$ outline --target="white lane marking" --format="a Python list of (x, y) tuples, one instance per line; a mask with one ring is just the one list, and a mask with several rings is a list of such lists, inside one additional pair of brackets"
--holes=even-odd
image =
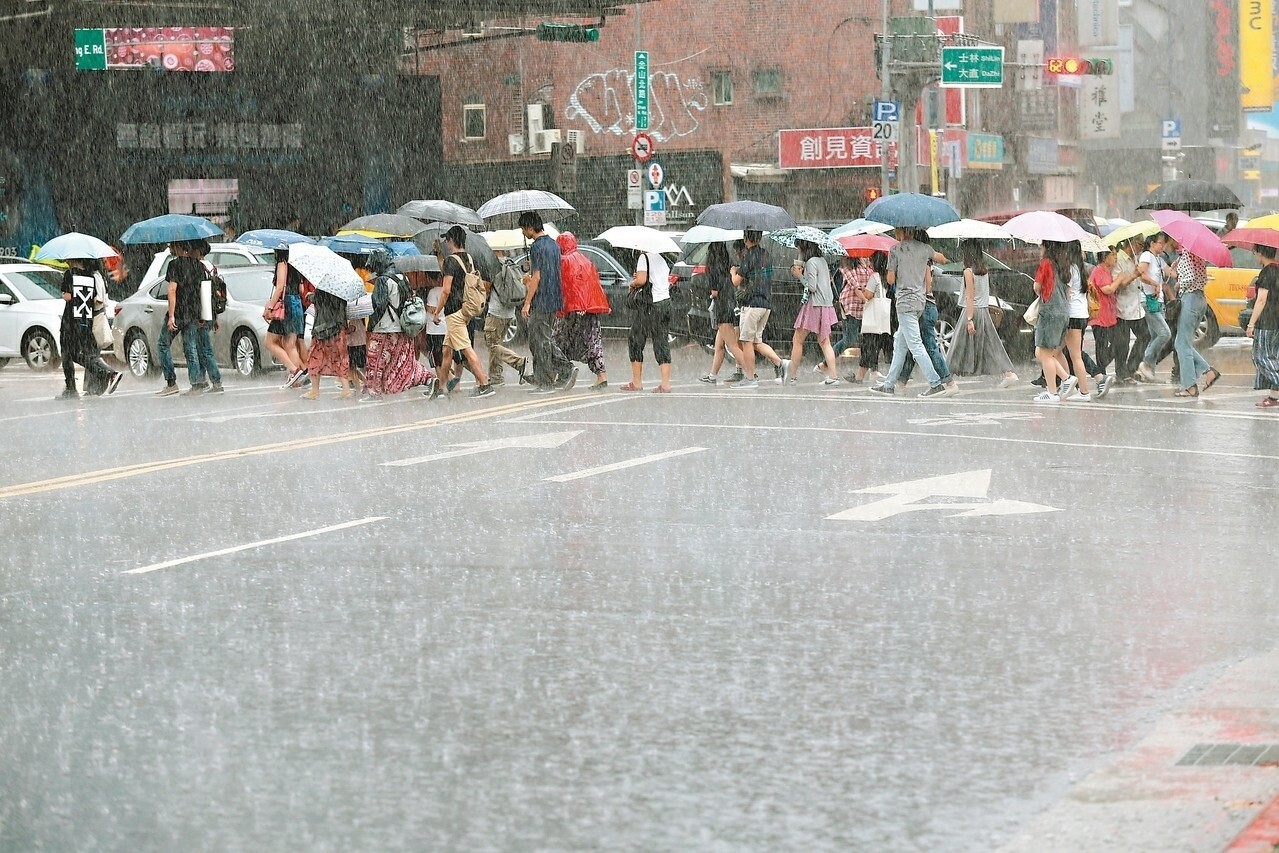
[(591, 408), (638, 399), (639, 395), (627, 395), (613, 396), (585, 403), (558, 408), (545, 413), (536, 412), (531, 414), (501, 420), (502, 423), (514, 423), (533, 422), (543, 414), (552, 416), (573, 411)]
[(227, 548), (183, 558), (157, 563), (125, 571), (124, 574), (143, 574), (211, 558), (275, 544), (291, 541), (378, 522), (386, 519), (386, 517), (367, 517), (362, 519), (288, 535)]
[(1094, 450), (1120, 450), (1218, 458), (1231, 458), (1279, 461), (1279, 455), (1255, 454), (1226, 451), (1170, 448), (1159, 446), (1098, 444), (998, 436), (944, 433), (905, 430), (840, 428), (832, 427), (750, 425), (719, 423), (607, 421), (570, 420), (544, 420), (540, 423), (579, 426), (609, 426), (680, 429), (717, 429), (746, 431), (817, 432), (848, 434), (917, 437), (933, 439), (950, 438), (969, 441), (995, 443), (1013, 443), (1040, 446), (1064, 447)]
[(546, 481), (563, 483), (611, 472), (648, 464), (668, 459), (705, 451), (709, 448), (702, 447), (688, 447), (682, 449), (640, 457), (624, 461), (586, 469), (575, 472), (547, 477)]
[(418, 457), (381, 463), (384, 467), (402, 467), (416, 465), (441, 460), (479, 454), (502, 449), (526, 449), (530, 448), (545, 449), (559, 447), (582, 433), (582, 429), (563, 432), (521, 436), (453, 445), (459, 449)]
[(73, 408), (66, 408), (58, 410), (38, 413), (34, 413), (3, 418), (0, 418), (0, 423), (12, 421), (16, 421), (34, 418), (81, 412), (83, 410), (78, 407)]
[[(1061, 511), (1052, 507), (1007, 499), (987, 500), (992, 469), (978, 470), (870, 487), (856, 490), (855, 494), (883, 494), (889, 497), (828, 516), (827, 520), (850, 521), (880, 521), (904, 513), (930, 511), (945, 513), (948, 518), (967, 518), (1041, 513)], [(979, 502), (922, 503), (930, 497), (983, 499)]]
[(315, 404), (321, 401), (304, 401), (309, 406), (288, 411), (263, 412), (260, 405), (246, 408), (247, 413), (227, 414), (222, 409), (215, 413), (194, 413), (168, 420), (187, 420), (192, 422), (218, 424), (238, 420), (254, 420), (264, 418), (279, 418), (305, 416), (335, 412), (366, 411), (391, 405), (416, 402), (424, 404), (424, 399), (419, 395), (407, 396), (364, 403), (359, 403), (353, 399), (341, 401), (336, 405), (321, 408)]
[(1022, 412), (995, 412), (993, 413), (958, 413), (953, 415), (919, 419), (908, 419), (908, 423), (918, 426), (982, 426), (999, 425), (1004, 421), (1030, 421), (1043, 419), (1043, 415), (1038, 413)]

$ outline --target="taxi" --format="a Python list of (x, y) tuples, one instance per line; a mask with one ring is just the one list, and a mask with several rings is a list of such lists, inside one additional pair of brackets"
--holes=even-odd
[[(1222, 332), (1242, 334), (1239, 317), (1248, 300), (1247, 295), (1248, 289), (1260, 271), (1260, 264), (1250, 249), (1233, 246), (1230, 250), (1232, 261), (1232, 268), (1209, 267), (1205, 296), (1212, 317), (1218, 327), (1216, 337)], [(1240, 227), (1279, 228), (1279, 215), (1257, 218), (1246, 223), (1241, 221)], [(1204, 221), (1211, 227), (1215, 223)]]

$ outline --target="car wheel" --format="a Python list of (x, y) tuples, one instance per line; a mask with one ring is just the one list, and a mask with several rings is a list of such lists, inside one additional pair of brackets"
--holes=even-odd
[(936, 325), (936, 333), (937, 343), (941, 353), (948, 353), (953, 342), (958, 320), (958, 316), (940, 315)]
[(37, 328), (30, 331), (23, 340), (21, 349), (24, 360), (30, 369), (38, 371), (46, 371), (52, 368), (57, 359), (57, 352), (56, 345), (51, 335), (45, 329)]
[(124, 354), (131, 374), (136, 378), (143, 378), (153, 371), (150, 351), (143, 334), (137, 330), (132, 330), (126, 336)]
[(522, 336), (523, 332), (522, 316), (517, 312), (516, 318), (512, 319), (505, 332), (502, 339), (502, 344), (508, 345), (514, 342)]
[(1205, 315), (1197, 330), (1193, 344), (1198, 350), (1206, 350), (1212, 347), (1220, 340), (1221, 334), (1220, 327), (1213, 311), (1210, 308), (1206, 310)]
[(231, 356), (236, 372), (243, 377), (250, 377), (259, 369), (260, 359), (258, 343), (252, 333), (246, 330), (241, 330), (233, 337)]

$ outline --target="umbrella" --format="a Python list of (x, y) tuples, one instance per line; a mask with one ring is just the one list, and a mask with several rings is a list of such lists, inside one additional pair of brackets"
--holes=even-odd
[[(481, 235), (494, 251), (515, 251), (527, 248), (528, 242), (520, 229), (505, 229), (501, 230), (482, 232)], [(553, 239), (558, 238), (559, 232), (551, 223), (545, 223), (544, 228), (545, 234)]]
[(1228, 248), (1216, 234), (1204, 224), (1188, 216), (1185, 212), (1172, 210), (1154, 210), (1152, 216), (1162, 229), (1178, 243), (1182, 250), (1194, 255), (1218, 267), (1230, 267), (1232, 263), (1231, 256)]
[(433, 254), (420, 254), (416, 255), (403, 255), (393, 259), (393, 264), (396, 269), (403, 273), (423, 272), (432, 273), (440, 273), (441, 269), (438, 259)]
[(1006, 240), (1012, 237), (1005, 228), (996, 224), (979, 220), (967, 219), (961, 219), (957, 221), (940, 225), (927, 229), (928, 236), (934, 239), (950, 239), (963, 240), (967, 239), (990, 240)]
[(731, 242), (743, 239), (744, 233), (741, 229), (734, 230), (702, 225), (695, 225), (684, 234), (681, 242), (685, 245), (702, 244), (722, 242)]
[(72, 259), (101, 259), (113, 257), (119, 254), (113, 247), (96, 237), (76, 232), (71, 232), (54, 238), (45, 243), (34, 256), (33, 260), (38, 261)]
[(1130, 240), (1137, 237), (1145, 238), (1155, 234), (1159, 229), (1159, 224), (1151, 220), (1147, 220), (1122, 226), (1110, 232), (1105, 238), (1106, 244), (1111, 247), (1117, 247)]
[(849, 257), (868, 257), (877, 252), (889, 252), (898, 241), (885, 235), (863, 234), (851, 234), (835, 238)]
[(667, 253), (679, 253), (681, 250), (679, 246), (669, 235), (644, 226), (617, 226), (604, 231), (597, 239), (605, 241), (617, 248), (632, 249), (642, 252)]
[(370, 237), (358, 234), (348, 234), (340, 236), (320, 238), (319, 244), (337, 253), (349, 255), (365, 255), (380, 251), (390, 252), (389, 247), (381, 241)]
[(497, 196), (484, 203), (477, 211), (478, 215), (491, 224), (515, 226), (521, 213), (532, 212), (539, 214), (543, 221), (556, 221), (573, 215), (577, 212), (569, 203), (554, 193), (540, 190), (517, 190)]
[(825, 232), (811, 226), (798, 226), (794, 228), (782, 229), (769, 233), (770, 238), (781, 245), (794, 248), (798, 241), (806, 241), (815, 244), (823, 255), (844, 255), (846, 250), (842, 244), (833, 239)]
[(166, 214), (135, 223), (128, 228), (121, 237), (120, 242), (124, 244), (164, 244), (177, 241), (186, 241), (218, 236), (222, 234), (222, 229), (210, 221), (201, 217), (179, 214)]
[(1271, 214), (1259, 217), (1247, 221), (1246, 226), (1251, 229), (1259, 228), (1279, 230), (1279, 214)]
[(1255, 244), (1279, 249), (1279, 231), (1272, 228), (1257, 228), (1249, 227), (1241, 229), (1236, 229), (1221, 238), (1224, 244), (1251, 249)]
[(945, 199), (916, 193), (900, 193), (893, 195), (882, 197), (871, 203), (865, 210), (866, 219), (896, 227), (909, 228), (928, 228), (956, 221), (961, 218), (952, 204)]
[(407, 202), (397, 211), (398, 215), (410, 217), (428, 223), (436, 222), (461, 225), (474, 230), (483, 230), (484, 222), (477, 212), (467, 207), (449, 201), (435, 199), (433, 200), (415, 200)]
[(1143, 210), (1207, 211), (1225, 209), (1238, 209), (1243, 206), (1236, 194), (1227, 187), (1218, 183), (1186, 179), (1166, 182), (1152, 192), (1136, 209)]
[(298, 244), (290, 247), (288, 263), (307, 279), (317, 289), (349, 302), (361, 297), (367, 293), (363, 279), (357, 274), (349, 261), (323, 245)]
[(393, 257), (409, 255), (417, 255), (421, 254), (420, 248), (413, 241), (388, 241), (384, 244)]
[(298, 243), (315, 244), (315, 240), (292, 231), (283, 229), (256, 229), (240, 234), (234, 242), (254, 247), (280, 250), (287, 249), (291, 244)]
[(1004, 224), (1004, 230), (1014, 237), (1028, 242), (1039, 243), (1045, 240), (1066, 243), (1076, 241), (1082, 242), (1092, 236), (1077, 223), (1061, 214), (1051, 211), (1028, 211), (1012, 218)]
[(381, 213), (356, 218), (342, 226), (337, 232), (338, 236), (352, 233), (375, 238), (411, 238), (424, 229), (425, 224), (413, 218), (396, 214)]
[(796, 227), (796, 221), (783, 208), (754, 201), (746, 200), (710, 205), (702, 211), (697, 220), (697, 225), (705, 225), (728, 229), (736, 229), (766, 231)]
[(829, 231), (830, 236), (836, 238), (847, 235), (866, 234), (882, 234), (893, 230), (892, 226), (879, 222), (874, 222), (864, 218), (858, 218)]
[[(493, 249), (481, 234), (467, 230), (464, 249), (471, 257), (482, 278), (491, 282), (500, 268), (500, 264)], [(424, 254), (434, 254), (436, 250), (436, 243), (443, 241), (443, 234), (454, 226), (444, 223), (434, 223), (414, 237), (414, 242)]]

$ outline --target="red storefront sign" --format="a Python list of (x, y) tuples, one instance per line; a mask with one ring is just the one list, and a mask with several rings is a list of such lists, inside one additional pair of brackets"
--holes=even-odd
[[(785, 169), (876, 168), (881, 166), (881, 143), (872, 138), (872, 127), (846, 127), (844, 128), (788, 129), (779, 131), (779, 167)], [(897, 143), (888, 143), (889, 167), (895, 169), (897, 162)]]

